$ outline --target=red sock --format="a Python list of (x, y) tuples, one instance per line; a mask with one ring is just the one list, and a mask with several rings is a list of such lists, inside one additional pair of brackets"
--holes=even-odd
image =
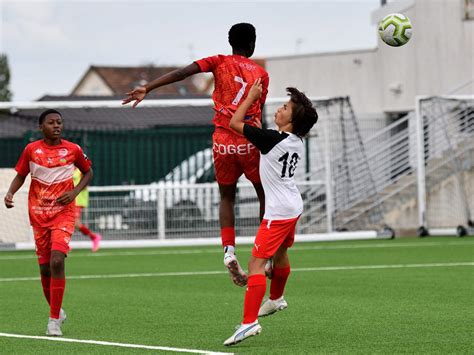
[(235, 228), (233, 227), (223, 227), (225, 228), (221, 228), (221, 235), (222, 245), (223, 247), (228, 246), (234, 246), (235, 248)]
[(88, 236), (92, 239), (96, 238), (95, 237), (95, 234), (86, 226), (83, 224), (82, 223), (79, 227), (80, 232), (83, 234)]
[(266, 291), (266, 278), (264, 274), (255, 274), (248, 277), (247, 289), (245, 294), (244, 307), (244, 311), (243, 324), (253, 323), (257, 320), (258, 316), (258, 312)]
[(48, 303), (49, 305), (50, 303), (50, 289), (51, 277), (47, 277), (41, 274), (41, 282), (43, 290), (44, 295)]
[(274, 268), (273, 271), (273, 276), (271, 281), (270, 290), (270, 298), (271, 300), (275, 300), (281, 297), (283, 294), (286, 283), (290, 273), (290, 266), (286, 266), (288, 267), (278, 268)]
[(50, 303), (50, 317), (58, 319), (59, 317), (61, 307), (65, 288), (65, 279), (59, 279), (51, 278), (51, 294), (50, 298), (51, 302)]

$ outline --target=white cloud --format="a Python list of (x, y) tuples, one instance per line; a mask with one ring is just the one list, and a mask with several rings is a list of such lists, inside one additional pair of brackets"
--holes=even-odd
[(55, 18), (55, 3), (50, 1), (33, 1), (2, 1), (2, 8), (2, 50), (9, 52), (12, 46), (23, 55), (28, 55), (33, 52), (37, 52), (39, 48), (47, 48), (51, 46), (61, 46), (67, 44), (67, 39), (62, 28)]

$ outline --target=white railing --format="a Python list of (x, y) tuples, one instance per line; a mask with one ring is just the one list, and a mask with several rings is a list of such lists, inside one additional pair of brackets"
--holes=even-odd
[[(219, 220), (219, 196), (218, 185), (214, 183), (199, 184), (159, 183), (150, 185), (122, 186), (90, 187), (90, 206), (85, 212), (84, 219), (91, 227), (111, 240), (156, 239), (160, 240), (171, 239), (206, 238), (218, 237), (220, 233)], [(235, 209), (237, 235), (242, 236), (254, 236), (259, 224), (259, 203), (252, 184), (242, 183), (238, 187)], [(309, 193), (316, 186), (325, 186), (323, 181), (307, 181), (297, 183), (303, 197), (305, 206), (308, 211), (312, 211), (311, 206), (319, 202), (311, 198)], [(313, 227), (312, 232), (325, 232), (325, 225)], [(310, 216), (304, 212), (300, 220), (306, 220)]]

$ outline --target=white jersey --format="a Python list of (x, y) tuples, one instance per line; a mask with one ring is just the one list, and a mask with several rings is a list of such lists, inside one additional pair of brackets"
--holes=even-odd
[(294, 134), (268, 129), (262, 129), (245, 124), (244, 127), (244, 136), (260, 150), (260, 161), (259, 170), (261, 180), (265, 194), (265, 210), (264, 219), (269, 220), (279, 220), (295, 218), (301, 215), (303, 208), (302, 198), (294, 180), (295, 171), (299, 162), (303, 156), (304, 146), (302, 139)]

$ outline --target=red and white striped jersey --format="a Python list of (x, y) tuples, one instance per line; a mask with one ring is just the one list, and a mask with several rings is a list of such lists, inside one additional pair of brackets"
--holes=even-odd
[(65, 192), (73, 190), (74, 186), (73, 181), (73, 173), (76, 166), (84, 173), (90, 170), (91, 163), (80, 146), (66, 140), (62, 139), (60, 144), (52, 146), (45, 143), (44, 140), (38, 140), (27, 145), (19, 159), (15, 169), (19, 175), (26, 176), (31, 172), (31, 183), (29, 191), (28, 203), (30, 220), (31, 224), (36, 227), (47, 227), (56, 224), (59, 220), (70, 219), (74, 222), (74, 202), (67, 205), (61, 205), (55, 201)]

